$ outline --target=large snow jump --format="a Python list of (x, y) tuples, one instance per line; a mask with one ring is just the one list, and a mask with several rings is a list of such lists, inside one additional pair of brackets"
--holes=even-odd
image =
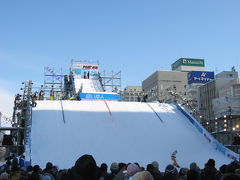
[(221, 152), (210, 143), (208, 138), (200, 135), (199, 131), (179, 109), (175, 105), (154, 103), (128, 102), (100, 101), (37, 101), (37, 106), (32, 109), (31, 146), (31, 152), (30, 156), (32, 164), (40, 164), (43, 168), (48, 160), (62, 168), (69, 168), (73, 166), (75, 161), (83, 154), (92, 154), (99, 165), (104, 162), (109, 164), (113, 162), (138, 162), (143, 166), (155, 160), (159, 162), (162, 169), (171, 162), (171, 153), (176, 150), (178, 151), (177, 158), (181, 166), (186, 167), (193, 161), (197, 162), (202, 168), (209, 158), (215, 158), (217, 167), (232, 160)]

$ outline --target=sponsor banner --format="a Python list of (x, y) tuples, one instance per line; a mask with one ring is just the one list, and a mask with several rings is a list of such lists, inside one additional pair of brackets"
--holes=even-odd
[(192, 71), (188, 73), (188, 84), (197, 83), (205, 83), (209, 82), (209, 81), (214, 79), (214, 72), (206, 71)]
[(82, 65), (82, 69), (93, 70), (98, 70), (98, 65)]
[(211, 138), (205, 133), (204, 132), (204, 137), (207, 139), (210, 144), (211, 142)]
[(116, 94), (109, 94), (93, 93), (80, 93), (80, 97), (81, 99), (85, 99), (100, 100), (120, 100), (120, 95)]
[(203, 128), (200, 126), (202, 125), (200, 125), (187, 113), (178, 105), (177, 106), (178, 110), (182, 112), (187, 118), (197, 129), (202, 135), (203, 133)]
[(214, 144), (216, 149), (223, 153), (225, 156), (226, 154), (226, 148), (221, 144), (217, 141), (213, 141), (213, 145)]
[(99, 69), (99, 65), (97, 64), (74, 64), (74, 66), (72, 66), (72, 70), (77, 69), (85, 70), (90, 71), (98, 71)]
[(204, 60), (205, 59), (201, 59), (185, 58), (181, 58), (179, 59), (174, 63), (172, 65), (172, 70), (174, 70), (180, 66), (192, 66), (205, 67)]
[(98, 64), (73, 64), (75, 65), (71, 67), (71, 71), (73, 74), (74, 75), (79, 76), (77, 77), (81, 76), (81, 78), (87, 79), (91, 79), (98, 78), (99, 72), (99, 68)]

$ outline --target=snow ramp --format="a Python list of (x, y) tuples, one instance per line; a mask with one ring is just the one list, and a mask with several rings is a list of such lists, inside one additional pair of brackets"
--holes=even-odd
[(76, 78), (75, 76), (74, 83), (75, 87), (75, 91), (78, 92), (82, 87), (82, 92), (86, 93), (87, 92), (103, 92), (103, 89), (101, 85), (99, 80), (95, 79), (88, 79)]
[(90, 154), (94, 156), (98, 165), (104, 162), (109, 165), (113, 162), (138, 162), (140, 165), (145, 166), (153, 161), (158, 161), (162, 170), (171, 162), (171, 153), (177, 149), (177, 159), (181, 167), (189, 167), (189, 164), (194, 161), (202, 168), (209, 158), (215, 159), (217, 167), (230, 162), (235, 158), (239, 158), (239, 156), (229, 150), (222, 151), (223, 146), (219, 144), (214, 143), (215, 140), (206, 132), (201, 130), (202, 127), (185, 111), (180, 106), (169, 104), (130, 102), (98, 101), (61, 101), (37, 101), (37, 106), (32, 109), (32, 120), (30, 153), (31, 165), (39, 164), (42, 168), (50, 161), (62, 168), (68, 168), (72, 167), (77, 159), (84, 154)]

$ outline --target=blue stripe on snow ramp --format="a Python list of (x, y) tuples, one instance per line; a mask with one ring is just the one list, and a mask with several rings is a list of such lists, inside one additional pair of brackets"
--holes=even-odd
[(208, 142), (212, 144), (215, 149), (219, 151), (227, 157), (233, 160), (235, 160), (240, 161), (240, 155), (227, 148), (214, 138), (199, 122), (186, 111), (180, 106), (177, 104), (172, 102), (169, 104), (174, 104), (176, 107), (189, 121), (198, 131), (201, 135), (205, 137)]

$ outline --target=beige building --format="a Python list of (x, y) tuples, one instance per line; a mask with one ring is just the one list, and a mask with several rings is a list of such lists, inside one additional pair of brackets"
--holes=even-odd
[(199, 95), (198, 99), (198, 103), (199, 111), (202, 112), (202, 113), (205, 123), (210, 124), (209, 129), (210, 132), (213, 132), (215, 128), (214, 122), (213, 122), (215, 118), (213, 110), (212, 103), (213, 99), (221, 97), (220, 96), (220, 92), (223, 92), (226, 87), (230, 87), (229, 86), (233, 80), (238, 78), (238, 73), (235, 71), (224, 71), (216, 75), (216, 79), (207, 83), (203, 85), (198, 88), (198, 95)]
[[(219, 89), (219, 97), (214, 99), (213, 100), (212, 102), (214, 115), (215, 119), (214, 136), (221, 142), (226, 146), (227, 146), (233, 150), (238, 153), (240, 153), (240, 79), (238, 78), (228, 82), (225, 86)], [(236, 140), (237, 137), (237, 142)]]
[[(201, 122), (203, 126), (217, 138), (221, 142), (225, 145), (228, 146), (233, 144), (234, 140), (233, 141), (234, 136), (233, 131), (239, 133), (240, 122), (239, 119), (240, 98), (236, 98), (240, 96), (240, 86), (238, 76), (238, 72), (234, 71), (224, 71), (216, 75), (216, 79), (203, 85), (198, 89), (199, 99), (198, 98), (199, 106), (199, 110), (202, 116)], [(239, 150), (231, 149), (237, 152)]]
[(123, 92), (122, 90), (121, 97), (122, 101), (131, 101), (133, 102), (142, 101), (142, 87), (140, 86), (127, 86), (126, 89), (125, 87)]
[(177, 97), (173, 95), (175, 94), (173, 93), (180, 95), (180, 96), (184, 96), (185, 92), (185, 88), (187, 84), (187, 72), (173, 71), (156, 71), (146, 79), (142, 82), (142, 86), (144, 95), (147, 95), (147, 101), (150, 102), (156, 101), (165, 102), (171, 100), (175, 101)]

